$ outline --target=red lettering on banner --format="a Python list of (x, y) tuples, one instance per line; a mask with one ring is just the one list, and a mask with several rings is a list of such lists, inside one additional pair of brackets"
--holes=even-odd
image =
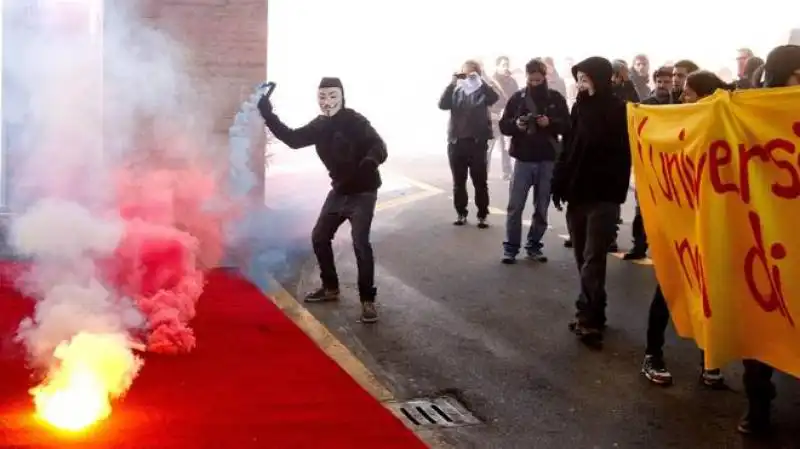
[(783, 152), (789, 155), (794, 155), (797, 149), (794, 143), (788, 140), (776, 138), (768, 141), (764, 144), (756, 144), (748, 148), (745, 144), (738, 144), (738, 182), (722, 181), (722, 171), (733, 163), (733, 150), (728, 142), (721, 140), (712, 142), (709, 148), (710, 158), (709, 162), (710, 180), (716, 193), (721, 194), (734, 192), (745, 204), (749, 204), (751, 200), (750, 167), (756, 161), (771, 163), (781, 171), (789, 180), (785, 182), (772, 182), (771, 187), (772, 193), (779, 198), (788, 199), (794, 199), (800, 197), (800, 173), (797, 166), (800, 162), (793, 164), (787, 160), (778, 158), (778, 154)]
[[(703, 311), (705, 317), (709, 319), (712, 315), (708, 293), (704, 267), (703, 263), (703, 259), (698, 245), (692, 246), (688, 239), (683, 239), (681, 242), (675, 241), (674, 244), (676, 252), (686, 280), (690, 288), (697, 289), (701, 296)], [(687, 255), (691, 266), (691, 271), (687, 265)], [(697, 288), (692, 280), (693, 278), (697, 283)]]
[(795, 145), (789, 141), (781, 139), (775, 139), (770, 141), (765, 145), (765, 149), (768, 153), (772, 162), (788, 176), (789, 180), (789, 184), (781, 184), (775, 181), (771, 186), (771, 190), (776, 196), (786, 199), (794, 199), (800, 197), (800, 175), (796, 167), (790, 162), (786, 160), (778, 160), (774, 154), (782, 150), (792, 156), (796, 150)]
[[(778, 310), (788, 321), (793, 328), (794, 322), (785, 300), (782, 289), (782, 280), (780, 270), (770, 259), (777, 261), (785, 259), (787, 255), (786, 247), (781, 243), (774, 243), (770, 246), (769, 257), (767, 256), (762, 227), (761, 220), (757, 213), (751, 211), (748, 215), (749, 224), (755, 241), (755, 246), (751, 248), (745, 256), (744, 267), (744, 276), (749, 290), (760, 307), (766, 312), (771, 312)], [(769, 282), (769, 293), (763, 293), (756, 284), (755, 275), (755, 269), (762, 270)]]
[[(641, 139), (641, 135), (650, 117), (645, 116), (639, 124), (637, 128), (637, 149), (640, 162), (643, 162), (643, 149)], [(651, 149), (652, 151), (652, 146)]]
[(694, 199), (694, 203), (698, 208), (701, 200), (700, 189), (702, 178), (705, 171), (707, 158), (707, 153), (701, 154), (696, 165), (693, 159), (684, 153), (682, 159), (682, 166), (685, 177), (689, 180), (690, 184), (691, 197)]
[(709, 148), (709, 171), (710, 181), (717, 194), (724, 194), (730, 192), (734, 192), (738, 194), (739, 190), (734, 182), (724, 182), (721, 178), (721, 169), (732, 163), (733, 151), (727, 141), (722, 140), (718, 140), (712, 142)]

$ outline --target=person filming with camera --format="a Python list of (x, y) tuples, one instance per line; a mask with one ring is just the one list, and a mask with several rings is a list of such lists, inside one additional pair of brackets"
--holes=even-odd
[(467, 216), (468, 195), (466, 187), (467, 177), (471, 177), (475, 192), (475, 203), (477, 210), (478, 228), (488, 228), (487, 218), (489, 214), (488, 170), (487, 165), (488, 143), (492, 138), (492, 129), (489, 108), (499, 100), (498, 94), (482, 80), (480, 65), (475, 61), (470, 60), (465, 62), (460, 73), (454, 74), (450, 83), (445, 89), (439, 101), (439, 109), (451, 112), (448, 128), (448, 156), (453, 180), (454, 206), (458, 215), (454, 224), (460, 226), (466, 224)]
[(570, 118), (566, 100), (562, 94), (547, 85), (547, 66), (541, 59), (533, 59), (526, 64), (527, 86), (510, 97), (498, 126), (502, 133), (511, 137), (510, 156), (516, 160), (511, 179), (506, 221), (506, 238), (503, 244), (504, 252), (502, 260), (503, 264), (514, 264), (521, 245), (522, 215), (529, 192), (533, 190), (533, 215), (525, 246), (527, 259), (545, 263), (547, 259), (542, 250), (542, 239), (547, 229), (547, 219), (551, 193), (551, 183), (556, 158), (561, 146), (560, 140), (569, 130)]

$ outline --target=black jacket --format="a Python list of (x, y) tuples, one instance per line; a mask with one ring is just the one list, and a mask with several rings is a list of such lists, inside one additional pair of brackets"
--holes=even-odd
[(657, 95), (657, 91), (653, 91), (650, 95), (642, 100), (640, 104), (651, 105), (662, 105), (679, 104), (681, 103), (680, 99), (681, 93), (672, 91), (667, 95)]
[(292, 129), (285, 125), (274, 113), (264, 114), (265, 123), (277, 139), (294, 149), (315, 145), (317, 153), (331, 176), (333, 191), (342, 194), (352, 194), (375, 191), (382, 185), (378, 168), (387, 158), (387, 150), (384, 142), (366, 118), (352, 109), (345, 108), (331, 117), (319, 116), (306, 125), (296, 129)]
[(439, 101), (439, 109), (450, 111), (450, 118), (448, 126), (448, 140), (452, 142), (464, 138), (468, 139), (489, 140), (493, 137), (489, 108), (499, 100), (499, 95), (488, 84), (483, 83), (479, 89), (469, 94), (458, 88), (455, 83), (451, 83), (445, 89)]
[[(555, 161), (557, 155), (557, 151), (561, 145), (558, 138), (568, 132), (570, 124), (569, 110), (564, 96), (558, 92), (545, 86), (543, 98), (537, 98), (528, 87), (517, 92), (511, 96), (505, 108), (499, 124), (500, 131), (505, 135), (511, 137), (509, 154), (516, 159), (525, 162)], [(539, 128), (532, 119), (529, 126), (536, 127), (535, 132), (530, 133), (519, 129), (516, 124), (517, 119), (530, 113), (548, 116), (550, 123), (547, 128)]]
[(611, 83), (611, 63), (604, 58), (594, 57), (581, 62), (573, 68), (574, 75), (578, 71), (588, 74), (595, 83), (597, 92), (591, 96), (584, 92), (579, 94), (571, 113), (571, 131), (566, 141), (565, 150), (560, 156), (556, 164), (552, 186), (552, 196), (560, 200), (575, 204), (593, 202), (608, 202), (620, 204), (625, 202), (630, 184), (631, 164), (631, 155), (628, 132), (626, 103), (614, 95)]
[(620, 84), (614, 85), (614, 94), (619, 98), (624, 101), (628, 102), (639, 103), (640, 99), (637, 91), (635, 86), (632, 81), (628, 80), (623, 82)]

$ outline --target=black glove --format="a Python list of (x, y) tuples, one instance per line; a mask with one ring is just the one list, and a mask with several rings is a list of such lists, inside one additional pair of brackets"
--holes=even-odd
[(273, 115), (273, 108), (269, 96), (263, 95), (259, 100), (257, 106), (260, 113), (262, 117), (266, 120), (266, 118)]

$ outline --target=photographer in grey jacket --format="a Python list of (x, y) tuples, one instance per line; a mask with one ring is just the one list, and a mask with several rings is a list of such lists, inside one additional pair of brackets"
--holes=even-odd
[(453, 181), (454, 205), (457, 215), (454, 225), (462, 226), (466, 223), (468, 212), (468, 196), (466, 185), (468, 175), (471, 177), (475, 192), (475, 204), (477, 208), (478, 228), (487, 228), (488, 224), (486, 220), (489, 213), (489, 203), (487, 163), (488, 141), (492, 139), (492, 131), (489, 108), (499, 100), (498, 94), (482, 80), (480, 65), (475, 61), (469, 60), (464, 63), (461, 72), (453, 75), (451, 82), (445, 89), (439, 101), (439, 109), (451, 112), (448, 128), (448, 155)]

